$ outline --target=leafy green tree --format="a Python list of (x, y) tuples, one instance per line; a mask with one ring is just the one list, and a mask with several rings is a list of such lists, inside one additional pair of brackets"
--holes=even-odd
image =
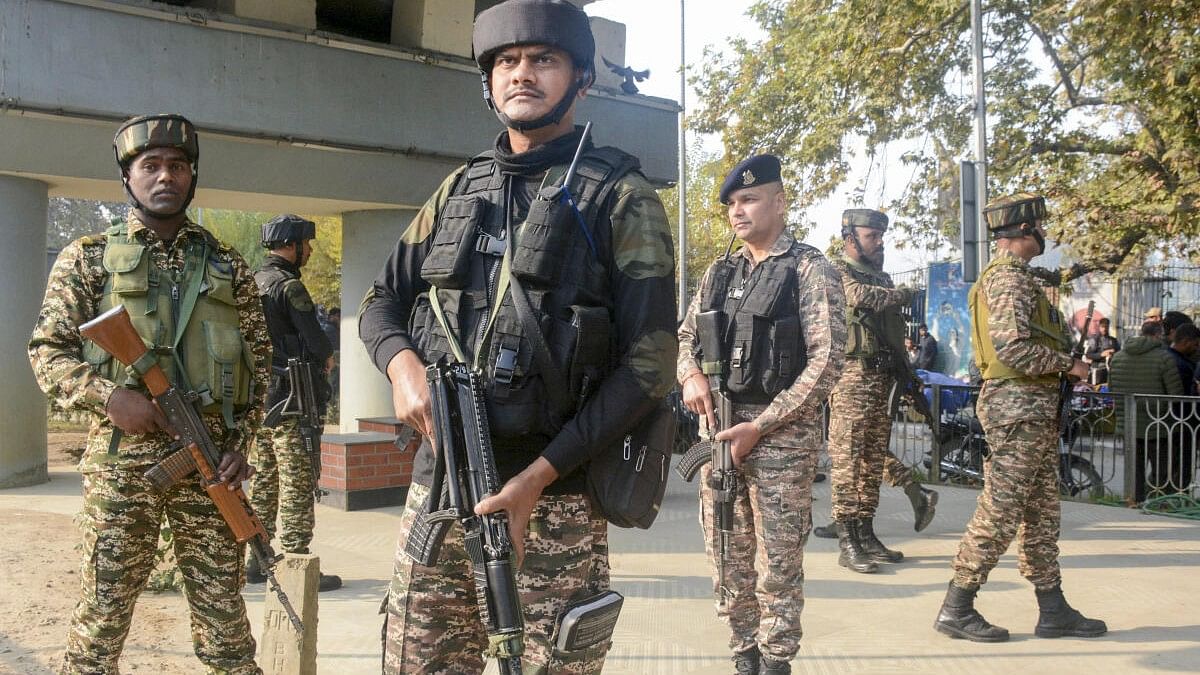
[[(687, 218), (688, 244), (686, 252), (686, 287), (690, 295), (696, 292), (701, 278), (708, 267), (727, 247), (731, 233), (723, 206), (716, 199), (723, 176), (720, 156), (705, 152), (697, 145), (689, 150), (687, 198)], [(678, 252), (679, 199), (677, 186), (659, 192), (672, 227), (672, 237)]]
[(125, 217), (129, 208), (128, 204), (56, 197), (49, 200), (48, 211), (47, 248), (61, 249), (80, 236), (102, 232), (110, 226), (112, 219)]
[(340, 217), (332, 216), (310, 217), (316, 224), (317, 239), (314, 243), (314, 251), (303, 271), (304, 282), (315, 302), (327, 308), (341, 305), (342, 240), (342, 225)]
[[(1076, 262), (1058, 278), (1062, 283), (1093, 270), (1116, 271), (1139, 263), (1154, 252), (1200, 256), (1200, 16), (1194, 2), (1171, 0), (994, 0), (984, 1), (986, 82), (989, 111), (989, 194), (1031, 189), (1047, 195), (1054, 214), (1050, 221), (1051, 236), (1065, 243)], [(887, 4), (872, 0), (762, 0), (748, 12), (765, 32), (762, 41), (735, 40), (724, 56), (712, 54), (697, 84), (704, 100), (696, 128), (722, 134), (728, 156), (741, 156), (751, 149), (778, 153), (795, 179), (799, 207), (810, 206), (831, 193), (848, 178), (852, 149), (861, 139), (870, 155), (896, 141), (924, 147), (901, 158), (913, 170), (910, 186), (891, 206), (899, 227), (917, 246), (956, 236), (959, 228), (957, 209), (948, 197), (958, 179), (952, 157), (967, 155), (972, 131), (969, 5), (961, 0), (918, 0)]]

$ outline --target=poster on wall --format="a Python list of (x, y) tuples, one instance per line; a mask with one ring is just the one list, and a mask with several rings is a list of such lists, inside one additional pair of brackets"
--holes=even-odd
[[(1112, 320), (1116, 313), (1116, 284), (1103, 280), (1097, 275), (1087, 275), (1073, 281), (1071, 294), (1060, 297), (1059, 308), (1067, 319), (1070, 327), (1072, 339), (1078, 339), (1085, 320), (1087, 306), (1090, 301), (1095, 303), (1092, 319), (1089, 329), (1089, 335), (1099, 334), (1099, 320), (1105, 318)], [(1115, 326), (1110, 331), (1111, 336), (1116, 334)]]
[(926, 322), (930, 333), (938, 342), (938, 353), (936, 369), (946, 375), (965, 380), (969, 378), (969, 366), (973, 359), (970, 337), (970, 322), (967, 297), (970, 285), (962, 281), (960, 264), (956, 262), (934, 263), (929, 266), (926, 311)]

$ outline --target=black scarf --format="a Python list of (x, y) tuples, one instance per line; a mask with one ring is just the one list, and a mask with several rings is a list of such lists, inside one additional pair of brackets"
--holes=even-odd
[[(559, 164), (566, 164), (571, 161), (577, 148), (584, 128), (577, 125), (573, 130), (546, 143), (535, 147), (523, 153), (513, 153), (509, 138), (509, 133), (506, 129), (497, 136), (494, 146), (494, 153), (496, 161), (505, 173), (516, 174), (531, 174), (543, 172), (550, 167)], [(590, 149), (592, 145), (590, 138), (585, 146), (585, 150)]]

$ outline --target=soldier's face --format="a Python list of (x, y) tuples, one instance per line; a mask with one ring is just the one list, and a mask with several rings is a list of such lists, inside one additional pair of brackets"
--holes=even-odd
[(744, 188), (730, 193), (727, 213), (730, 224), (738, 238), (749, 244), (757, 246), (769, 246), (778, 237), (786, 223), (787, 204), (785, 195), (779, 183), (771, 183), (763, 185)]
[[(518, 45), (501, 50), (496, 56), (490, 76), (491, 93), (496, 106), (508, 117), (519, 122), (533, 121), (549, 113), (562, 99), (578, 76), (570, 55), (562, 49), (545, 45)], [(577, 96), (581, 99), (586, 93), (582, 89)]]
[(874, 228), (856, 227), (857, 245), (852, 237), (849, 244), (854, 250), (858, 250), (861, 258), (873, 264), (878, 267), (882, 267), (884, 260), (884, 241), (883, 232)]
[(191, 187), (192, 177), (192, 168), (183, 152), (176, 148), (153, 148), (138, 155), (128, 167), (128, 180), (130, 189), (136, 199), (152, 214), (169, 214), (179, 212), (185, 204)]

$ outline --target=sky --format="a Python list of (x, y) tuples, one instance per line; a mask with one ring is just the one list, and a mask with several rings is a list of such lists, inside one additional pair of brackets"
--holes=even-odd
[[(626, 64), (637, 69), (651, 69), (651, 78), (638, 85), (642, 93), (678, 101), (680, 97), (679, 64), (680, 0), (599, 0), (584, 7), (588, 14), (620, 22), (626, 25)], [(689, 74), (702, 72), (705, 46), (720, 49), (733, 37), (743, 37), (752, 41), (762, 33), (745, 13), (753, 0), (686, 0), (686, 43)], [(860, 144), (858, 160), (852, 163), (854, 173), (833, 196), (809, 209), (805, 215), (818, 226), (808, 234), (806, 241), (822, 250), (839, 231), (841, 210), (849, 206), (850, 192), (870, 167), (870, 162), (862, 156)], [(886, 150), (870, 173), (872, 179), (867, 187), (867, 207), (877, 208), (896, 198), (910, 179), (911, 170), (900, 166), (899, 158), (906, 148), (893, 145)], [(888, 246), (885, 269), (894, 273), (922, 267), (933, 258), (930, 254)], [(707, 151), (719, 152), (722, 146), (718, 137), (701, 138)], [(697, 94), (689, 88), (685, 107), (689, 113), (697, 109)], [(880, 165), (889, 158), (893, 160), (886, 170)], [(690, 134), (689, 145), (697, 140)]]

